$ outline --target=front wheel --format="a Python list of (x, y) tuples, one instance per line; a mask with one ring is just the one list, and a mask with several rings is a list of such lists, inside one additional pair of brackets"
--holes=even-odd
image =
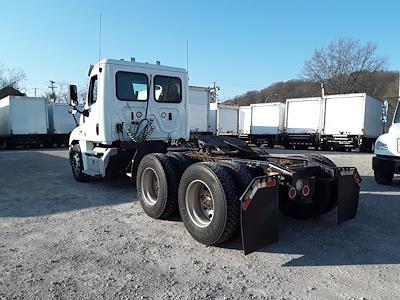
[(82, 154), (81, 151), (79, 144), (75, 144), (70, 151), (70, 162), (72, 170), (73, 175), (76, 181), (81, 182), (86, 182), (90, 180), (90, 176), (87, 175), (82, 172), (83, 170)]
[(380, 170), (374, 170), (374, 175), (375, 181), (379, 184), (383, 185), (387, 185), (391, 184), (391, 183), (393, 179), (394, 173), (388, 172), (384, 172)]

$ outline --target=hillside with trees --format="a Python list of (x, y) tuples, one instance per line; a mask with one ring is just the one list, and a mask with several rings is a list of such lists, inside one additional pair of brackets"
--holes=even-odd
[(316, 50), (311, 58), (305, 61), (303, 70), (299, 79), (295, 79), (284, 82), (277, 82), (259, 91), (250, 91), (246, 93), (227, 100), (226, 104), (248, 105), (254, 103), (275, 102), (284, 102), (289, 98), (312, 97), (321, 95), (321, 82), (324, 86), (326, 96), (332, 94), (365, 93), (369, 95), (382, 100), (386, 98), (390, 101), (392, 108), (397, 101), (394, 97), (398, 96), (399, 86), (399, 72), (386, 71), (388, 62), (387, 58), (377, 55), (377, 45), (370, 42), (364, 45), (358, 41), (350, 39), (342, 39), (333, 42), (327, 46)]

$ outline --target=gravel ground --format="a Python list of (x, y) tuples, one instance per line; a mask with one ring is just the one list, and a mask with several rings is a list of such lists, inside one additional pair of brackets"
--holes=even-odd
[(298, 221), (281, 216), (280, 221), (280, 242), (245, 257), (242, 253), (239, 237), (221, 247), (207, 247), (196, 242), (191, 238), (180, 221), (154, 221), (143, 213), (135, 195), (135, 186), (128, 180), (113, 182), (100, 181), (83, 184), (76, 183), (71, 174), (66, 150), (27, 151), (0, 152), (0, 299), (43, 299), (52, 298), (67, 299), (90, 298), (189, 299), (213, 298), (218, 299), (294, 299), (298, 298), (395, 299), (400, 297), (400, 219), (400, 181), (398, 177), (392, 187), (379, 186), (374, 182), (371, 167), (371, 155), (356, 153), (327, 153), (339, 166), (356, 166), (363, 178), (358, 217), (340, 226), (336, 226), (336, 211), (314, 220)]

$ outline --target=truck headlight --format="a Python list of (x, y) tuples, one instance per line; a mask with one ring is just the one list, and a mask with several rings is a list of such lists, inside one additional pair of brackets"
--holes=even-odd
[(383, 150), (387, 150), (388, 148), (387, 144), (380, 141), (377, 141), (375, 147), (376, 145), (376, 149)]

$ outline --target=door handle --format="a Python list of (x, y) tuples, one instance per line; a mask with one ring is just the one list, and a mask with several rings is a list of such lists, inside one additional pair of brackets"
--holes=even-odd
[(96, 135), (99, 135), (99, 125), (100, 124), (96, 123)]

